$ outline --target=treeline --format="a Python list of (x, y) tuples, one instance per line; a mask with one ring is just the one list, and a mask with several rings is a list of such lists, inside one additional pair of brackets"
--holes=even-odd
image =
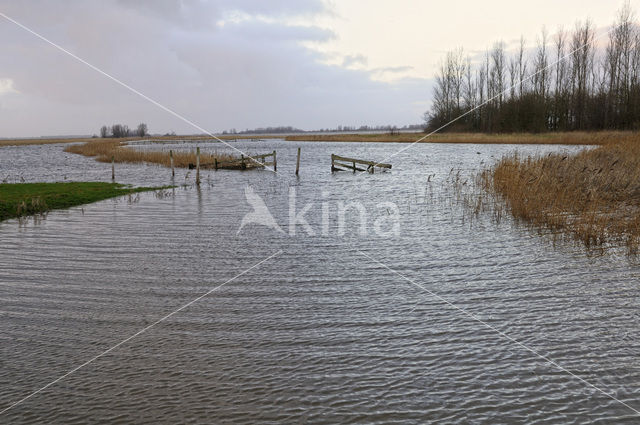
[(261, 127), (253, 129), (249, 129), (238, 131), (236, 129), (226, 130), (221, 133), (225, 135), (228, 134), (270, 134), (291, 133), (295, 133), (304, 131), (290, 126), (278, 126), (276, 127)]
[(343, 132), (366, 131), (392, 132), (415, 130), (420, 130), (424, 129), (424, 125), (420, 124), (416, 124), (414, 125), (406, 125), (402, 127), (399, 127), (395, 125), (383, 125), (371, 126), (367, 125), (355, 126), (344, 126), (340, 125), (334, 129), (327, 128), (318, 130), (317, 132)]
[(527, 51), (523, 37), (515, 52), (507, 52), (503, 42), (496, 43), (476, 64), (459, 49), (448, 53), (437, 74), (432, 109), (424, 114), (428, 129), (434, 130), (467, 113), (447, 129), (459, 131), (502, 132), (532, 132), (619, 129), (640, 129), (640, 28), (634, 20), (635, 15), (628, 2), (619, 12), (605, 47), (596, 48), (595, 27), (591, 21), (578, 22), (573, 32), (560, 31), (551, 37), (543, 30), (534, 49)]
[(424, 124), (416, 124), (414, 125), (407, 125), (400, 127), (389, 125), (367, 126), (369, 125), (353, 126), (344, 126), (340, 125), (333, 129), (329, 128), (309, 131), (302, 130), (291, 126), (267, 127), (262, 127), (250, 130), (237, 131), (236, 129), (226, 130), (222, 132), (223, 135), (234, 134), (294, 134), (301, 133), (344, 132), (367, 131), (375, 131), (395, 133), (395, 132), (415, 130), (420, 131), (424, 129)]
[(131, 130), (127, 125), (119, 124), (114, 124), (111, 126), (107, 126), (105, 125), (100, 128), (100, 137), (105, 138), (109, 137), (118, 138), (137, 136), (138, 137), (144, 137), (149, 134), (147, 125), (144, 123), (140, 123), (135, 130)]

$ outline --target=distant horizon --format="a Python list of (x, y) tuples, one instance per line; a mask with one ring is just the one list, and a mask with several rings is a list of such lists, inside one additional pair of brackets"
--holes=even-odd
[[(345, 132), (345, 133), (357, 131), (364, 132), (380, 132), (392, 128), (400, 130), (418, 130), (418, 127), (423, 128), (425, 124), (407, 124), (402, 126), (396, 125), (389, 125), (369, 126), (369, 129), (353, 128), (350, 126), (344, 126), (347, 128), (314, 129), (310, 130), (300, 129), (295, 129), (289, 132), (271, 132), (261, 130), (273, 129), (290, 126), (270, 126), (266, 128), (259, 128), (239, 130), (234, 134), (226, 130), (214, 132), (210, 134), (219, 135), (232, 135), (236, 134), (241, 135), (245, 134), (266, 135), (270, 135), (304, 133)], [(92, 138), (100, 138), (98, 132), (87, 134), (69, 134), (47, 135), (30, 136), (8, 137), (0, 136), (0, 140), (22, 140), (39, 139)], [(151, 131), (146, 137), (160, 137), (169, 135), (190, 137), (195, 136), (207, 136), (207, 133), (185, 133), (155, 132)], [(126, 137), (136, 137), (138, 136), (132, 135)]]

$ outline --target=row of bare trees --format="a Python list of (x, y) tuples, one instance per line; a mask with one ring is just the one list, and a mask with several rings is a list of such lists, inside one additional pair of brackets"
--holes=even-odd
[(148, 133), (148, 126), (144, 123), (140, 123), (135, 130), (131, 130), (127, 125), (119, 124), (115, 124), (111, 126), (102, 126), (100, 130), (100, 137), (104, 138), (111, 137), (118, 138), (135, 136), (140, 137), (145, 137)]
[(424, 115), (429, 129), (435, 130), (455, 120), (448, 128), (458, 131), (511, 132), (525, 131), (532, 132), (613, 129), (640, 129), (640, 28), (635, 21), (634, 13), (628, 2), (619, 12), (606, 46), (597, 47), (595, 25), (589, 20), (577, 23), (573, 32), (560, 31), (552, 36), (543, 30), (534, 49), (527, 49), (523, 37), (516, 49), (508, 51), (503, 42), (497, 43), (479, 59), (474, 61), (460, 49), (448, 53), (437, 73), (432, 109)]

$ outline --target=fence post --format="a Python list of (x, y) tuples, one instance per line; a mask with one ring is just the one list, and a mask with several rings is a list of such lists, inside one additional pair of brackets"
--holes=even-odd
[(331, 172), (333, 173), (335, 171), (334, 162), (334, 154), (332, 154), (331, 157)]
[(200, 186), (200, 147), (197, 147), (196, 154), (196, 185)]
[(214, 167), (216, 171), (218, 168), (218, 160), (216, 156), (214, 159)]
[(113, 154), (112, 157), (112, 181), (115, 181), (115, 158)]
[(170, 163), (172, 174), (172, 176), (175, 176), (174, 163), (173, 152), (171, 149), (169, 153), (170, 159)]
[(299, 147), (298, 146), (297, 153), (296, 169), (295, 174), (298, 175), (299, 173), (300, 160), (301, 152), (301, 148)]
[(241, 167), (243, 170), (246, 169), (246, 165), (245, 163), (244, 156), (245, 155), (241, 154)]
[(273, 163), (274, 171), (277, 171), (277, 163), (276, 154), (276, 150), (274, 150), (273, 153)]

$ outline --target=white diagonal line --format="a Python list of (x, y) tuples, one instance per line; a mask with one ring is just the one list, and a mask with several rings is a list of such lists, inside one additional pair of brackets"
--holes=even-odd
[[(45, 42), (68, 55), (116, 83), (153, 104), (159, 108), (167, 112), (200, 131), (213, 138), (253, 161), (261, 165), (262, 163), (241, 150), (231, 145), (195, 123), (178, 113), (139, 91), (115, 77), (74, 54), (56, 43), (43, 36), (37, 32), (1, 12), (0, 16), (35, 36)], [(265, 165), (263, 167), (277, 174), (275, 170)]]
[(59, 377), (0, 411), (1, 415), (65, 378), (82, 368), (86, 366), (148, 330), (186, 308), (220, 288), (231, 282), (267, 261), (281, 254), (284, 251), (280, 250), (250, 267), (221, 284), (213, 288), (191, 301), (185, 304), (168, 314), (142, 329), (97, 355), (76, 367)]
[(540, 353), (521, 342), (501, 331), (472, 313), (460, 307), (422, 285), (374, 258), (360, 250), (357, 250), (360, 254), (402, 278), (408, 282), (422, 290), (472, 319), (478, 322), (513, 343), (528, 351), (564, 372), (570, 375), (590, 387), (605, 395), (613, 400), (618, 402), (634, 412), (640, 416), (640, 411), (584, 379), (565, 368), (550, 358)]

